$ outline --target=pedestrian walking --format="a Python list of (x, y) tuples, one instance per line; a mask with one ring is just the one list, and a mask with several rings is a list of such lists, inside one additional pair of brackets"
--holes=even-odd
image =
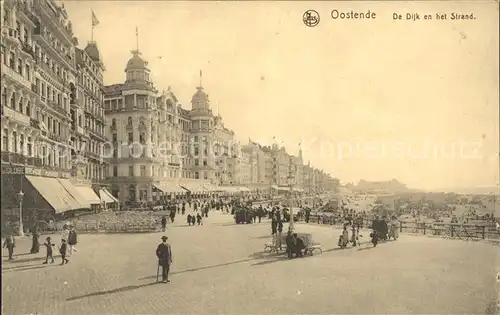
[(68, 250), (68, 257), (71, 257), (73, 253), (73, 252), (77, 252), (76, 246), (77, 242), (77, 234), (74, 228), (75, 227), (72, 227), (68, 234), (67, 243), (69, 245)]
[(13, 260), (13, 256), (15, 245), (15, 239), (13, 235), (11, 234), (8, 236), (7, 236), (4, 242), (3, 247), (8, 249), (8, 260)]
[(162, 216), (161, 220), (161, 224), (162, 232), (165, 232), (166, 230), (167, 221), (166, 216)]
[(32, 254), (34, 254), (38, 253), (40, 248), (39, 239), (40, 234), (36, 226), (35, 225), (32, 229), (32, 246), (30, 250), (31, 255)]
[(51, 242), (51, 238), (50, 236), (46, 238), (46, 242), (44, 244), (46, 248), (46, 259), (44, 263), (42, 264), (47, 264), (50, 257), (51, 260), (51, 263), (54, 263), (53, 252), (53, 251), (52, 247), (56, 245), (52, 243)]
[(61, 233), (61, 239), (64, 239), (66, 241), (68, 240), (69, 232), (69, 225), (67, 224), (66, 223), (63, 227), (63, 229)]
[(69, 261), (66, 257), (67, 251), (67, 244), (65, 239), (61, 239), (61, 244), (59, 248), (59, 251), (61, 255), (62, 260), (60, 265), (63, 265), (69, 263)]
[(173, 208), (170, 212), (170, 218), (172, 223), (174, 223), (176, 212), (175, 208)]
[(172, 252), (171, 247), (169, 243), (167, 243), (168, 237), (164, 236), (162, 236), (161, 241), (162, 239), (162, 243), (159, 244), (156, 250), (156, 255), (158, 259), (158, 265), (162, 267), (162, 282), (165, 283), (171, 282), (168, 278), (169, 273), (170, 269), (170, 265), (172, 264)]

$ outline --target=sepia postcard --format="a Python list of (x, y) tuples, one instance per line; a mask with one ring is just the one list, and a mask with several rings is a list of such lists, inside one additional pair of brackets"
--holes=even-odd
[(1, 173), (2, 315), (45, 314), (473, 314), (500, 315), (500, 230), (499, 1), (263, 1), (1, 0), (0, 35)]

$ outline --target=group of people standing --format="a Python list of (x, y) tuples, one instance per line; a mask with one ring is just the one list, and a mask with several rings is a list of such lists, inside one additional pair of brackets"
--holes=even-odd
[[(61, 265), (69, 263), (69, 257), (71, 257), (73, 253), (77, 251), (76, 247), (77, 241), (77, 234), (73, 225), (65, 224), (61, 233), (61, 242), (58, 248), (61, 256)], [(50, 259), (50, 263), (54, 263), (53, 249), (56, 245), (52, 241), (51, 237), (47, 236), (43, 244), (46, 249), (46, 256), (43, 264), (48, 264)], [(36, 254), (40, 252), (40, 243), (39, 239), (41, 234), (37, 227), (32, 227), (32, 243), (30, 251), (30, 254)], [(16, 240), (12, 233), (4, 240), (3, 247), (8, 249), (8, 259), (13, 260), (14, 249), (16, 246)]]

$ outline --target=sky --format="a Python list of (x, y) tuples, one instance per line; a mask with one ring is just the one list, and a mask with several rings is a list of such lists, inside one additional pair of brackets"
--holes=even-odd
[[(139, 31), (138, 41), (141, 54), (149, 63), (155, 85), (160, 90), (170, 87), (184, 107), (188, 109), (202, 70), (202, 85), (209, 95), (213, 110), (221, 114), (227, 127), (234, 130), (238, 139), (245, 143), (250, 139), (265, 144), (271, 144), (274, 136), (291, 154), (297, 154), (300, 142), (305, 160), (347, 183), (361, 180), (387, 180), (395, 178), (413, 188), (434, 189), (498, 185), (499, 179), (499, 10), (495, 1), (406, 3), (402, 2), (267, 2), (79, 1), (63, 1), (81, 48), (92, 38), (91, 15), (92, 9), (99, 21), (93, 32), (105, 64), (104, 84), (123, 83), (125, 66), (137, 44), (136, 27)], [(330, 14), (335, 8), (340, 12), (373, 12), (377, 18), (369, 20), (334, 20)], [(319, 25), (308, 28), (302, 21), (303, 12), (313, 8), (320, 16)], [(452, 12), (474, 14), (474, 20), (450, 20)], [(419, 13), (420, 21), (404, 20), (406, 13)], [(448, 20), (435, 20), (438, 13), (446, 13)], [(393, 20), (394, 13), (403, 15), (403, 20)], [(424, 20), (424, 14), (432, 15), (433, 20)]]

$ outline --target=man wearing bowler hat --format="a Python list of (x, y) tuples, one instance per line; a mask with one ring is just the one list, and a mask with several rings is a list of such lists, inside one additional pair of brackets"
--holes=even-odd
[(168, 279), (168, 275), (171, 263), (172, 263), (172, 254), (171, 247), (169, 243), (167, 243), (168, 237), (164, 236), (162, 236), (162, 243), (159, 244), (156, 251), (156, 254), (158, 258), (158, 263), (162, 268), (162, 279), (163, 283), (167, 283), (171, 281), (169, 280)]

